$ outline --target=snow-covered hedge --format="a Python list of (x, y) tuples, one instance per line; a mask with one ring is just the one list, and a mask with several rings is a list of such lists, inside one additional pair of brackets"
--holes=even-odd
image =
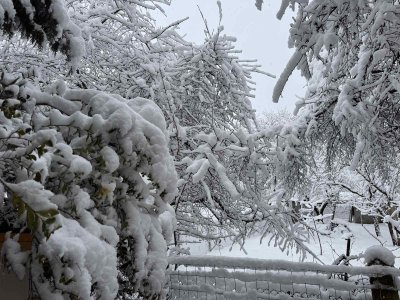
[(2, 225), (14, 230), (29, 229), (34, 235), (32, 251), (21, 255), (17, 242), (9, 238), (3, 246), (2, 254), (20, 277), (31, 276), (34, 290), (44, 299), (64, 299), (65, 295), (82, 299), (103, 299), (126, 298), (137, 293), (147, 298), (162, 294), (165, 277), (167, 243), (171, 238), (175, 222), (174, 210), (167, 204), (175, 195), (177, 178), (172, 158), (169, 153), (167, 132), (163, 114), (153, 102), (140, 98), (131, 100), (97, 91), (80, 89), (68, 90), (63, 81), (57, 81), (44, 92), (37, 87), (31, 79), (25, 78), (28, 74), (16, 75), (1, 73), (0, 90), (0, 191), (1, 208), (0, 215)]

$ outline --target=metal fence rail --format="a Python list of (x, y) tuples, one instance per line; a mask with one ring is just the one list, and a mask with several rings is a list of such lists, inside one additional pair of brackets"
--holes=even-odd
[(397, 289), (383, 284), (371, 284), (370, 278), (381, 278), (385, 275), (394, 278), (400, 277), (400, 272), (397, 268), (380, 266), (360, 267), (338, 266), (326, 266), (313, 263), (294, 263), (286, 261), (203, 256), (205, 257), (194, 257), (188, 256), (170, 258), (168, 293), (168, 299), (205, 299), (209, 300), (238, 299), (332, 299), (359, 299), (368, 300), (373, 299), (372, 290), (384, 293), (388, 291), (394, 291), (398, 295)]

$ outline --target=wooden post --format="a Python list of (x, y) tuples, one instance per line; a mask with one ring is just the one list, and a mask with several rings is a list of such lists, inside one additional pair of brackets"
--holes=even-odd
[(370, 280), (371, 284), (375, 284), (379, 286), (378, 287), (372, 289), (372, 299), (375, 300), (399, 300), (399, 297), (397, 288), (391, 275), (384, 275), (386, 276), (378, 277), (371, 277)]
[[(370, 277), (370, 283), (377, 287), (371, 289), (372, 293), (372, 300), (399, 300), (398, 288), (397, 288), (396, 284), (392, 275), (384, 275), (382, 276)], [(379, 259), (376, 259), (368, 263), (368, 266), (375, 265), (379, 265), (388, 266)]]
[[(346, 238), (347, 243), (346, 244), (346, 258), (345, 265), (348, 266), (349, 264), (349, 259), (351, 251), (351, 239), (352, 235)], [(349, 277), (347, 273), (345, 273), (344, 277), (344, 281), (348, 281)]]

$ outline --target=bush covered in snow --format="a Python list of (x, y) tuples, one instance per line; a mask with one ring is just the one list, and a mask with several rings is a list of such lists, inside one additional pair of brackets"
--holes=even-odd
[[(168, 136), (163, 115), (158, 107), (151, 101), (141, 98), (126, 100), (119, 96), (91, 90), (67, 89), (64, 82), (57, 81), (52, 92), (42, 92), (26, 74), (11, 74), (2, 72), (0, 83), (0, 156), (1, 192), (2, 203), (1, 212), (9, 218), (2, 218), (13, 231), (28, 228), (34, 236), (32, 251), (26, 255), (19, 254), (18, 245), (12, 240), (7, 240), (1, 253), (20, 277), (27, 276), (31, 276), (34, 290), (44, 299), (64, 299), (65, 295), (82, 299), (112, 299), (118, 296), (124, 299), (137, 293), (148, 298), (162, 294), (165, 276), (167, 243), (171, 238), (175, 222), (174, 210), (168, 204), (176, 194), (176, 175), (173, 161), (168, 150)], [(18, 214), (4, 214), (11, 206)]]

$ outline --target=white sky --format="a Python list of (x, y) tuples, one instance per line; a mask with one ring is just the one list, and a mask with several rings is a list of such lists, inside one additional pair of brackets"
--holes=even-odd
[[(280, 22), (275, 16), (281, 2), (277, 0), (264, 0), (263, 11), (258, 11), (254, 5), (255, 0), (221, 0), (223, 12), (223, 18), (222, 23), (225, 29), (225, 34), (237, 37), (236, 49), (243, 50), (242, 58), (251, 59), (257, 59), (262, 66), (262, 70), (274, 74), (278, 78), (294, 50), (287, 47), (289, 27), (293, 13), (288, 12)], [(167, 18), (163, 16), (157, 16), (157, 21), (160, 26), (186, 17), (190, 18), (180, 26), (181, 33), (186, 35), (186, 39), (195, 43), (201, 43), (204, 39), (204, 25), (197, 7), (198, 5), (207, 19), (210, 30), (217, 28), (219, 19), (217, 0), (173, 0), (171, 6), (165, 7)], [(292, 113), (294, 107), (294, 103), (298, 100), (295, 95), (303, 96), (305, 81), (300, 76), (297, 69), (289, 81), (278, 104), (272, 103), (272, 92), (276, 79), (260, 75), (254, 75), (253, 80), (257, 82), (255, 94), (256, 98), (252, 100), (254, 108), (260, 113), (264, 111), (277, 111), (281, 109), (286, 109)]]

